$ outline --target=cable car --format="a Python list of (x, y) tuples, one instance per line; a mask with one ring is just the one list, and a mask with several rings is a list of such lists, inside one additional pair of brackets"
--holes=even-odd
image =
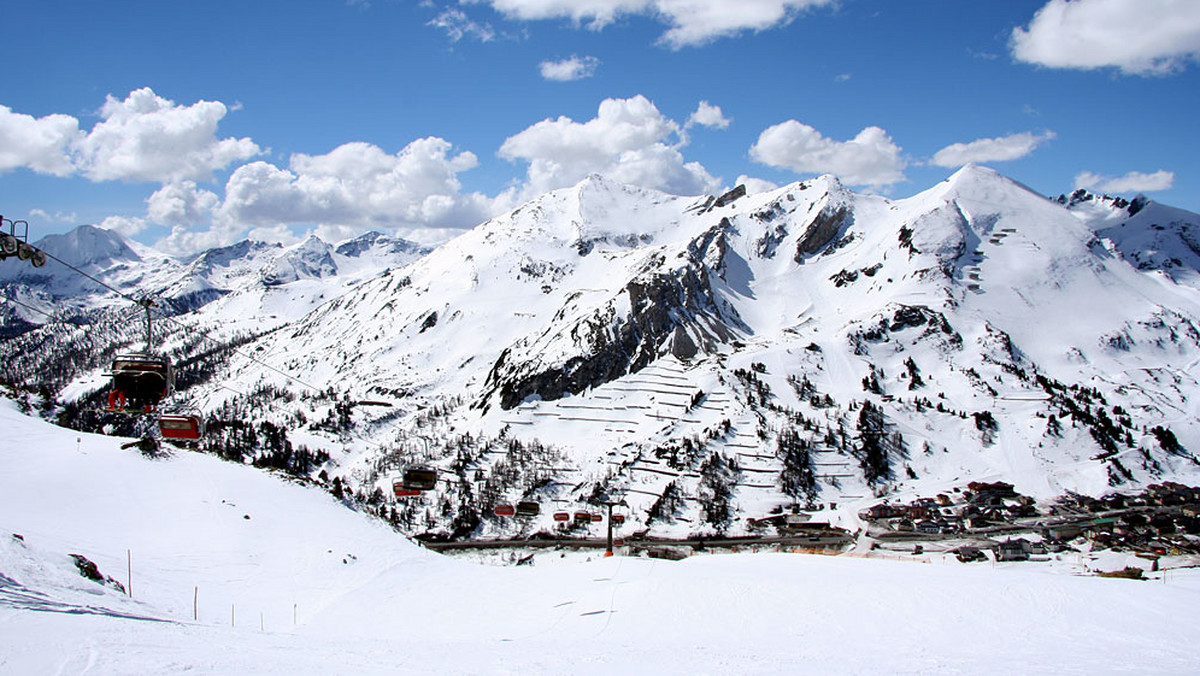
[(406, 489), (402, 480), (393, 481), (393, 489), (395, 497), (399, 498), (402, 497), (411, 497), (420, 495), (423, 491), (412, 489)]
[(437, 470), (429, 467), (413, 467), (405, 470), (402, 480), (402, 487), (407, 490), (426, 491), (435, 488), (437, 481)]
[(540, 515), (540, 504), (534, 501), (521, 501), (517, 503), (515, 510), (516, 515), (522, 517), (534, 517)]
[(499, 516), (514, 516), (515, 510), (513, 506), (509, 504), (498, 504), (494, 506), (493, 511), (494, 515)]
[(151, 411), (173, 390), (174, 373), (168, 358), (142, 353), (118, 354), (113, 360), (110, 371), (113, 387), (108, 399), (108, 410), (120, 410)]
[(203, 433), (203, 425), (199, 416), (191, 415), (164, 414), (159, 416), (159, 427), (162, 437), (167, 439), (188, 440), (199, 440)]
[(553, 516), (554, 521), (559, 522), (563, 522), (570, 521), (571, 517), (570, 513), (566, 512), (556, 512)]

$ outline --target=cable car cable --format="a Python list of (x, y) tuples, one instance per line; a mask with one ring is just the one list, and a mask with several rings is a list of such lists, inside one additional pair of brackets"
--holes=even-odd
[[(125, 299), (158, 315), (162, 319), (175, 325), (183, 330), (196, 332), (220, 348), (228, 348), (231, 352), (272, 371), (288, 380), (303, 386), (317, 393), (324, 393), (325, 390), (292, 375), (235, 347), (231, 347), (214, 337), (206, 330), (197, 326), (189, 326), (154, 306), (147, 306), (149, 296), (139, 299), (95, 277), (81, 269), (48, 252), (44, 252), (48, 258)], [(380, 449), (387, 449), (384, 445), (354, 434), (348, 434), (349, 437)], [(54, 320), (52, 315), (9, 298), (5, 298), (44, 315)], [(249, 396), (223, 384), (216, 386), (244, 397)], [(265, 402), (267, 407), (274, 409), (278, 412), (286, 414), (288, 412), (274, 406), (271, 402)]]
[(0, 299), (9, 302), (45, 316), (53, 322), (60, 322), (64, 320), (54, 315), (39, 308), (30, 305), (9, 296), (0, 296)]

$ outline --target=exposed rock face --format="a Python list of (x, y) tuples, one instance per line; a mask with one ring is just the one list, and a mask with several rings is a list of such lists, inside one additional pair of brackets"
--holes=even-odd
[[(713, 290), (714, 278), (719, 277), (727, 245), (723, 232), (724, 222), (691, 243), (683, 255), (687, 263), (673, 270), (663, 270), (664, 259), (659, 257), (651, 269), (629, 281), (614, 297), (556, 333), (523, 340), (503, 350), (488, 376), (481, 406), (496, 396), (502, 409), (511, 409), (530, 397), (552, 400), (583, 391), (640, 370), (665, 353), (686, 361), (734, 338), (745, 326), (733, 310), (719, 303)], [(560, 318), (573, 314), (578, 296), (570, 296), (559, 313)]]
[(798, 263), (808, 256), (818, 253), (847, 225), (852, 221), (852, 213), (844, 206), (827, 205), (814, 217), (798, 240), (796, 253), (793, 259)]

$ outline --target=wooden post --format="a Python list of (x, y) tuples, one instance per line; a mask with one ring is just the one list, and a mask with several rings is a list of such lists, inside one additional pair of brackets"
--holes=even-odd
[(132, 590), (132, 563), (131, 550), (127, 548), (127, 595), (131, 598), (133, 597)]
[(194, 621), (198, 621), (198, 585), (194, 589), (194, 608), (193, 617)]

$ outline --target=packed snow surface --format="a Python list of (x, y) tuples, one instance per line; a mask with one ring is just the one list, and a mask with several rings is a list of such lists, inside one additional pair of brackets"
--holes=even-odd
[[(1182, 569), (1148, 582), (1075, 576), (1066, 562), (964, 565), (935, 559), (883, 560), (763, 552), (696, 556), (680, 562), (553, 552), (539, 554), (531, 567), (490, 566), (429, 553), (321, 491), (210, 457), (179, 451), (156, 461), (119, 447), (122, 440), (63, 430), (24, 416), (3, 402), (0, 417), (8, 441), (0, 446), (0, 673), (567, 673), (1119, 673), (1198, 673), (1200, 576)], [(78, 575), (69, 554), (81, 554), (132, 591), (132, 597)]]

